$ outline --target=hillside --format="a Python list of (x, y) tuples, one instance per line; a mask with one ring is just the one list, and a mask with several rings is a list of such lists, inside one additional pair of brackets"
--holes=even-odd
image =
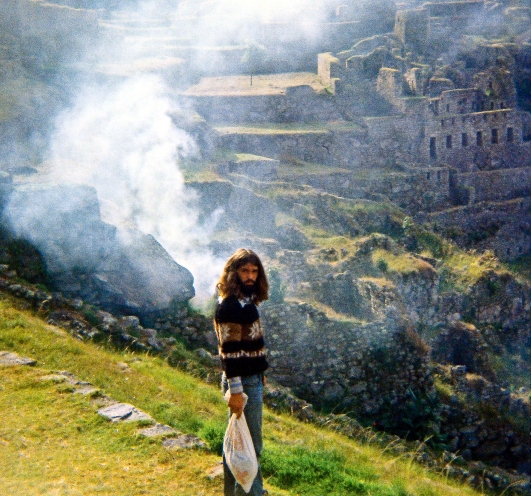
[[(39, 407), (47, 398), (75, 415), (96, 411), (110, 398), (134, 405), (158, 421), (211, 444), (213, 450), (186, 450), (187, 463), (180, 466), (158, 441), (146, 441), (129, 425), (123, 429), (139, 446), (99, 444), (97, 432), (109, 425), (88, 421), (86, 442), (108, 453), (130, 446), (147, 460), (148, 451), (162, 463), (163, 478), (180, 469), (191, 493), (219, 489), (219, 482), (193, 476), (214, 465), (226, 415), (213, 383), (217, 381), (217, 348), (211, 323), (214, 285), (227, 256), (242, 246), (255, 250), (264, 262), (271, 285), (270, 299), (260, 306), (267, 335), (271, 383), (266, 398), (271, 435), (265, 461), (270, 485), (279, 494), (331, 494), (328, 484), (365, 494), (436, 494), (415, 476), (412, 489), (395, 473), (395, 465), (408, 476), (415, 460), (481, 491), (530, 494), (529, 432), (531, 371), (531, 116), (529, 86), (531, 9), (508, 0), (395, 4), (392, 0), (272, 2), (261, 10), (245, 2), (129, 1), (121, 10), (116, 3), (96, 0), (6, 0), (0, 4), (0, 289), (6, 298), (7, 323), (0, 334), (1, 349), (38, 360), (35, 369), (5, 369), (17, 405), (17, 382), (35, 392)], [(76, 387), (65, 374), (41, 383), (38, 379), (65, 370), (102, 391), (95, 398), (68, 393)], [(51, 342), (30, 312), (65, 330)], [(356, 471), (361, 458), (390, 461), (369, 466), (365, 475)], [(11, 309), (12, 296), (27, 313)], [(343, 433), (329, 441), (330, 429)], [(13, 466), (13, 485), (21, 482)], [(43, 422), (36, 408), (33, 422)]]
[[(0, 302), (0, 349), (34, 359), (35, 365), (0, 366), (0, 405), (4, 414), (0, 431), (2, 474), (0, 490), (4, 494), (15, 493), (20, 495), (49, 494), (161, 494), (206, 495), (221, 494), (221, 479), (207, 475), (219, 462), (218, 450), (225, 423), (225, 406), (217, 387), (170, 366), (162, 360), (144, 353), (114, 350), (106, 346), (82, 342), (60, 328), (47, 324), (31, 312), (19, 309), (11, 298), (3, 295)], [(264, 470), (270, 494), (332, 495), (355, 494), (394, 495), (419, 494), (444, 495), (464, 495), (485, 494), (453, 483), (448, 478), (451, 460), (440, 474), (430, 472), (417, 465), (407, 453), (394, 454), (386, 449), (358, 441), (266, 410)], [(211, 448), (166, 449), (161, 440), (140, 436), (139, 431), (148, 427), (150, 422), (111, 422), (97, 414), (98, 404), (105, 396), (133, 405), (152, 416), (156, 420), (182, 432), (200, 437)], [(88, 381), (95, 389), (89, 394), (75, 393), (80, 387), (64, 381), (68, 371), (85, 386)], [(188, 352), (187, 357), (191, 362), (198, 359)]]

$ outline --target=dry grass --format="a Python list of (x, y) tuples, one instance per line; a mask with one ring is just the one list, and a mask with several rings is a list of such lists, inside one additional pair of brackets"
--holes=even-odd
[(187, 96), (248, 96), (281, 95), (285, 94), (288, 88), (304, 85), (311, 87), (315, 92), (320, 93), (325, 91), (325, 87), (321, 82), (318, 76), (312, 73), (286, 73), (282, 74), (258, 75), (252, 76), (252, 86), (250, 75), (211, 77), (204, 78), (196, 85), (183, 92)]
[(376, 266), (380, 260), (384, 261), (389, 272), (394, 272), (404, 274), (413, 274), (417, 273), (426, 276), (430, 276), (432, 277), (436, 275), (436, 271), (433, 266), (421, 259), (415, 257), (408, 253), (395, 254), (389, 251), (381, 249), (378, 249), (373, 251), (371, 255), (373, 263)]

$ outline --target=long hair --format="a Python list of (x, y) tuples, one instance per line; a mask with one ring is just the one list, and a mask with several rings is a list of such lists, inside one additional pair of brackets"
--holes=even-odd
[(256, 282), (257, 289), (253, 299), (254, 303), (259, 304), (260, 302), (268, 299), (268, 291), (269, 287), (266, 275), (262, 264), (258, 256), (252, 250), (240, 248), (228, 260), (225, 265), (223, 272), (216, 286), (218, 290), (218, 294), (223, 298), (233, 294), (238, 297), (242, 296), (240, 280), (237, 271), (241, 267), (249, 263), (258, 266), (258, 276)]

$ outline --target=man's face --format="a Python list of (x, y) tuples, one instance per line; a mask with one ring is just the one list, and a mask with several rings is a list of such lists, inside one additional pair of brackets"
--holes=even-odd
[(237, 273), (240, 281), (243, 286), (249, 287), (255, 284), (259, 274), (259, 270), (257, 266), (249, 262), (237, 269)]

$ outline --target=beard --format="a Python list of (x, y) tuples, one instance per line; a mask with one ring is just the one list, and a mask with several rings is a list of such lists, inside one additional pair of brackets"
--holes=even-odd
[(250, 297), (254, 294), (256, 293), (257, 285), (255, 282), (254, 284), (250, 285), (240, 284), (240, 288), (241, 292), (244, 296)]

